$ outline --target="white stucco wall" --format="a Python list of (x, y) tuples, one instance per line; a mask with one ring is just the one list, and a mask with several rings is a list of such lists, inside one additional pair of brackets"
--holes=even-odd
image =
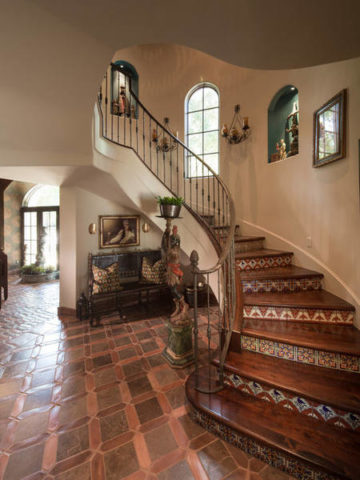
[[(179, 131), (182, 138), (184, 125), (184, 100), (189, 89), (199, 82), (208, 81), (215, 84), (220, 90), (221, 111), (221, 123), (230, 123), (234, 104), (240, 103), (242, 115), (248, 116), (252, 131), (251, 138), (243, 144), (230, 146), (221, 138), (221, 159), (220, 172), (228, 184), (235, 200), (237, 211), (237, 219), (241, 224), (243, 233), (264, 233), (267, 237), (267, 246), (286, 248), (295, 251), (295, 263), (325, 272), (325, 288), (355, 304), (360, 310), (360, 269), (359, 158), (360, 118), (360, 58), (316, 67), (283, 71), (260, 71), (233, 66), (202, 53), (185, 47), (164, 45), (135, 47), (118, 51), (113, 59), (123, 59), (133, 64), (139, 73), (139, 86), (140, 98), (157, 119), (170, 116), (172, 128)], [(274, 94), (286, 84), (294, 84), (299, 90), (300, 115), (299, 136), (299, 154), (283, 161), (272, 164), (267, 164), (267, 108)], [(346, 158), (317, 169), (312, 168), (313, 130), (313, 112), (343, 88), (348, 88), (347, 150)], [(307, 237), (311, 237), (312, 246), (307, 248)]]

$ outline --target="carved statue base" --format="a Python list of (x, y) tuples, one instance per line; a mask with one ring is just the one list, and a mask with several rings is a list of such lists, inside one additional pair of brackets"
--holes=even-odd
[(190, 365), (194, 362), (194, 357), (192, 341), (192, 335), (193, 325), (187, 313), (188, 305), (184, 302), (187, 307), (186, 311), (184, 309), (170, 318), (168, 321), (168, 343), (162, 354), (169, 364), (174, 368), (181, 368)]

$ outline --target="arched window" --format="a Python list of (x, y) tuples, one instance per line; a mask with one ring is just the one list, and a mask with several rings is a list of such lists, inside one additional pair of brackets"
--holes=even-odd
[[(185, 134), (186, 144), (189, 149), (200, 157), (218, 174), (219, 172), (219, 95), (218, 90), (214, 85), (207, 83), (201, 83), (192, 88), (187, 95), (185, 103)], [(185, 159), (185, 166), (187, 177), (195, 177), (208, 176), (208, 173), (203, 171), (200, 164), (188, 153)]]
[(22, 264), (27, 265), (32, 264), (40, 260), (45, 267), (49, 267), (58, 268), (58, 253), (59, 245), (58, 241), (59, 223), (59, 188), (55, 186), (43, 185), (36, 185), (27, 192), (23, 200), (23, 205), (21, 209), (22, 253)]
[(298, 136), (299, 130), (299, 100), (298, 91), (296, 87), (292, 85), (287, 85), (279, 90), (274, 96), (268, 108), (268, 162), (271, 163), (295, 155), (299, 152)]

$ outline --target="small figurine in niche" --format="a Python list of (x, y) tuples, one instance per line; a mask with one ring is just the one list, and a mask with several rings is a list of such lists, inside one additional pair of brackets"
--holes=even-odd
[(286, 159), (287, 155), (286, 150), (286, 144), (283, 138), (282, 140), (281, 138), (280, 143), (279, 152), (280, 156), (280, 160)]
[(293, 116), (292, 114), (292, 123), (290, 128), (285, 130), (287, 133), (291, 133), (292, 137), (292, 140), (290, 144), (290, 149), (289, 156), (296, 155), (298, 152), (298, 125), (296, 115), (295, 113)]

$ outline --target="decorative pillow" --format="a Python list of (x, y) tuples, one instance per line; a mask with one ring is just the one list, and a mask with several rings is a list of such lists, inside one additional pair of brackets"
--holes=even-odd
[(114, 263), (109, 266), (105, 268), (101, 268), (96, 266), (97, 265), (92, 265), (93, 280), (93, 294), (104, 293), (110, 293), (124, 289), (120, 284), (120, 280), (119, 269), (118, 263)]
[(146, 281), (157, 284), (161, 284), (166, 283), (166, 270), (167, 270), (166, 266), (162, 260), (158, 261), (152, 266), (147, 258), (143, 256), (142, 269), (142, 276)]

